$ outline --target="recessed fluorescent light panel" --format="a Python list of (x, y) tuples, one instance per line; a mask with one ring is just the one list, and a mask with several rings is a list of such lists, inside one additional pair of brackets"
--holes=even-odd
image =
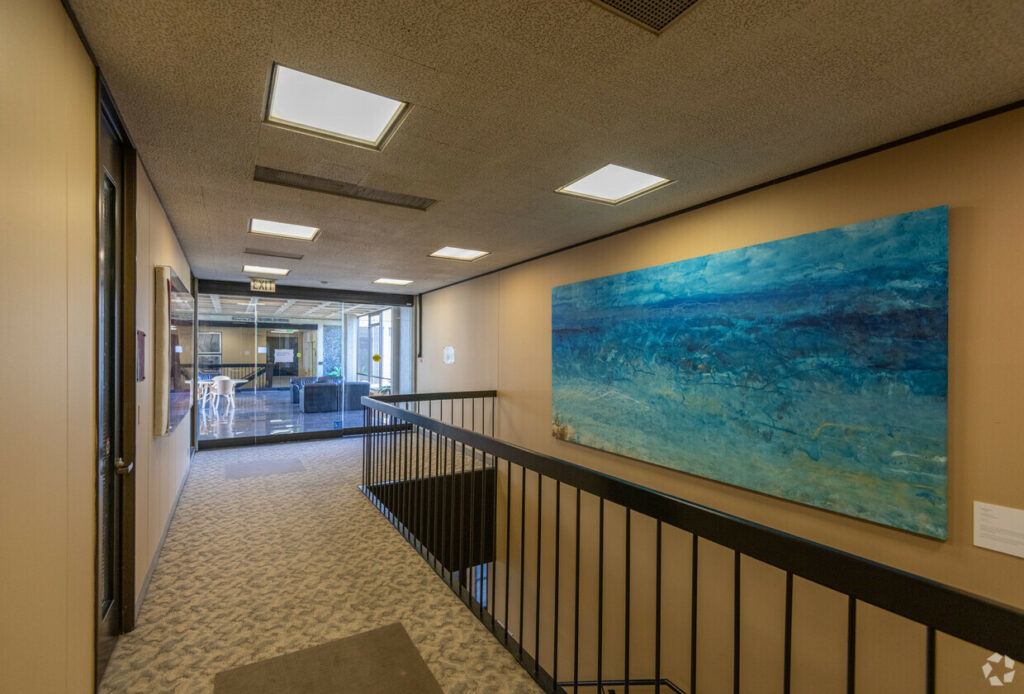
[(471, 250), (454, 247), (444, 247), (430, 254), (431, 257), (435, 257), (449, 259), (465, 261), (472, 261), (489, 254), (488, 251)]
[(556, 190), (556, 192), (577, 196), (606, 203), (615, 204), (621, 203), (658, 188), (672, 182), (668, 179), (613, 164), (608, 164), (600, 169)]
[(411, 284), (412, 280), (395, 279), (387, 278), (380, 278), (372, 282), (375, 284), (405, 286)]
[(300, 240), (311, 241), (317, 236), (319, 229), (315, 227), (279, 222), (257, 219), (251, 219), (249, 232), (256, 234), (274, 236)]
[(290, 269), (286, 269), (262, 266), (250, 265), (244, 265), (243, 272), (252, 274), (269, 275), (284, 276), (289, 274)]
[(340, 139), (350, 143), (380, 149), (407, 108), (406, 103), (278, 65), (274, 65), (266, 121), (304, 131)]

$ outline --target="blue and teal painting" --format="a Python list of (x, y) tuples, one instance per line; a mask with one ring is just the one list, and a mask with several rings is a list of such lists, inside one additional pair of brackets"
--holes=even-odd
[(947, 537), (946, 461), (948, 277), (948, 207), (937, 207), (559, 287), (552, 291), (553, 434), (559, 438), (791, 500), (937, 538)]

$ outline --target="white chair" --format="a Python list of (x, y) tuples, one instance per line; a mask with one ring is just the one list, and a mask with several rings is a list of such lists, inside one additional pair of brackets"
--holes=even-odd
[(218, 406), (219, 400), (222, 396), (228, 400), (228, 409), (233, 409), (235, 405), (234, 390), (235, 392), (235, 384), (233, 380), (226, 376), (215, 376), (210, 387), (210, 396), (213, 400), (213, 407), (215, 411)]

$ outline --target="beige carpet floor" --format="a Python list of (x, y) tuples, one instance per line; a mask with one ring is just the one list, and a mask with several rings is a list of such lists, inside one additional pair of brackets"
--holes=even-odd
[[(144, 603), (136, 631), (121, 637), (100, 688), (104, 694), (139, 693), (210, 694), (218, 672), (401, 621), (443, 690), (452, 693), (522, 693), (542, 691), (359, 491), (362, 439), (351, 438), (197, 453)], [(273, 466), (278, 459), (299, 460), (302, 465)], [(251, 465), (255, 474), (244, 475), (238, 465)]]

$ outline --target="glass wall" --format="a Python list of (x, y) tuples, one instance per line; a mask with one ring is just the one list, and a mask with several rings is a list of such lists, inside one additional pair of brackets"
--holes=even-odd
[(200, 441), (249, 439), (357, 429), (363, 427), (362, 395), (410, 392), (413, 388), (412, 308), (404, 307), (257, 296), (199, 293), (198, 302), (197, 347), (198, 394), (197, 415)]

